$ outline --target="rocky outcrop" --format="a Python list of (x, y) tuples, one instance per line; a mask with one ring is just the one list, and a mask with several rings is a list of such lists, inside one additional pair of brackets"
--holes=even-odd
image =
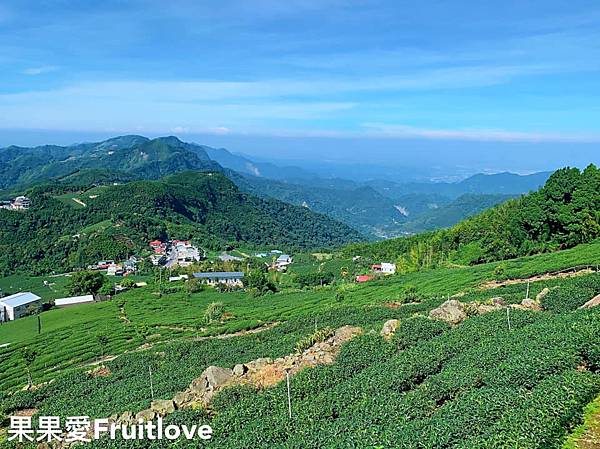
[(525, 310), (542, 311), (543, 309), (541, 306), (539, 301), (527, 298), (522, 300), (520, 308)]
[(175, 412), (175, 404), (173, 400), (156, 400), (152, 401), (150, 409), (158, 414), (162, 416), (171, 413)]
[(251, 385), (258, 388), (268, 387), (285, 379), (286, 373), (293, 375), (303, 369), (321, 364), (332, 364), (342, 344), (363, 332), (359, 327), (345, 326), (336, 330), (332, 336), (324, 341), (315, 344), (300, 354), (288, 355), (274, 360), (270, 358), (260, 358), (244, 364), (236, 364), (233, 369), (211, 366), (204, 370), (200, 376), (192, 381), (187, 390), (177, 393), (171, 401), (155, 401), (157, 406), (152, 408), (159, 414), (168, 413), (167, 408), (181, 408), (208, 405), (216, 393), (226, 386), (239, 385)]
[(580, 309), (587, 309), (595, 307), (599, 305), (600, 305), (600, 294), (590, 300), (580, 307)]
[(452, 299), (445, 302), (437, 308), (430, 311), (429, 316), (430, 318), (444, 321), (452, 325), (456, 325), (465, 320), (468, 316), (466, 312), (466, 306), (458, 300)]
[(550, 289), (546, 287), (536, 295), (535, 300), (539, 302), (550, 292)]
[(233, 373), (231, 369), (222, 368), (217, 366), (210, 366), (202, 373), (201, 378), (205, 378), (208, 388), (213, 389), (218, 388), (226, 384), (229, 380), (232, 377)]
[(400, 320), (396, 319), (392, 319), (385, 322), (381, 331), (380, 334), (383, 338), (387, 339), (391, 339), (400, 325)]

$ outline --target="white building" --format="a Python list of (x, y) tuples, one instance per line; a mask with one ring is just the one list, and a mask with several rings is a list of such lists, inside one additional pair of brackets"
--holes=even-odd
[(12, 321), (28, 314), (32, 308), (37, 310), (40, 306), (40, 297), (30, 292), (22, 292), (4, 298), (0, 298), (0, 321)]
[(65, 307), (83, 304), (92, 303), (95, 301), (93, 295), (83, 295), (85, 296), (80, 296), (60, 298), (55, 300), (55, 306), (60, 307)]
[(244, 272), (204, 272), (200, 273), (193, 273), (194, 278), (199, 279), (204, 283), (211, 285), (214, 285), (218, 283), (229, 285), (243, 286), (242, 280), (244, 276)]
[(189, 279), (189, 277), (187, 274), (183, 274), (178, 276), (173, 276), (169, 277), (169, 282), (176, 282)]
[(20, 196), (16, 197), (12, 204), (12, 208), (16, 210), (24, 210), (29, 209), (30, 205), (31, 207), (31, 202), (29, 198), (24, 196)]
[(284, 271), (287, 269), (288, 265), (292, 264), (293, 260), (291, 256), (286, 254), (281, 254), (277, 259), (273, 266), (276, 270), (280, 271)]
[(381, 272), (384, 274), (395, 274), (396, 270), (396, 265), (392, 263), (381, 263)]

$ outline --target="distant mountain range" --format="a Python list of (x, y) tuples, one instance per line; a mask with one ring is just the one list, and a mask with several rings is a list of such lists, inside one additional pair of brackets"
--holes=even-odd
[(440, 182), (432, 183), (397, 183), (384, 180), (370, 181), (366, 183), (382, 194), (393, 199), (398, 199), (410, 194), (435, 194), (454, 199), (465, 194), (500, 194), (517, 195), (536, 190), (544, 184), (553, 172), (541, 172), (528, 175), (520, 175), (506, 172), (496, 174), (477, 174), (459, 182), (453, 183)]
[(220, 172), (226, 175), (243, 191), (262, 198), (273, 198), (324, 214), (350, 226), (368, 237), (384, 238), (414, 233), (439, 227), (450, 226), (471, 215), (507, 199), (536, 189), (544, 183), (551, 173), (540, 173), (524, 176), (508, 173), (489, 175), (480, 174), (456, 183), (401, 183), (385, 180), (362, 182), (336, 178), (325, 178), (302, 168), (255, 161), (228, 151), (181, 141), (175, 137), (164, 137), (153, 139), (133, 135), (116, 137), (102, 142), (78, 144), (64, 147), (50, 145), (32, 148), (12, 146), (0, 149), (0, 189), (22, 191), (34, 185), (53, 180), (71, 184), (87, 185), (148, 179), (158, 179), (166, 175), (188, 170)]

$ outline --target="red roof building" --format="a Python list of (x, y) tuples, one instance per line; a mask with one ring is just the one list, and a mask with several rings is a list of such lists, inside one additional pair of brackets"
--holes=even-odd
[(153, 248), (158, 248), (162, 246), (164, 244), (161, 241), (157, 240), (149, 242), (149, 246), (151, 246)]
[(356, 282), (361, 283), (367, 282), (371, 280), (371, 276), (367, 275), (360, 275), (356, 277)]

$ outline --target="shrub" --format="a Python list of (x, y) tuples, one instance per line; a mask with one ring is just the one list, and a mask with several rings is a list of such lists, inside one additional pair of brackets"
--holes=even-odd
[(303, 338), (297, 343), (295, 348), (297, 353), (301, 353), (312, 346), (317, 343), (322, 342), (334, 335), (335, 331), (330, 327), (326, 327), (316, 331), (314, 333)]
[(220, 320), (225, 310), (223, 302), (213, 302), (207, 306), (204, 316), (204, 320), (206, 324), (210, 324), (214, 321)]

